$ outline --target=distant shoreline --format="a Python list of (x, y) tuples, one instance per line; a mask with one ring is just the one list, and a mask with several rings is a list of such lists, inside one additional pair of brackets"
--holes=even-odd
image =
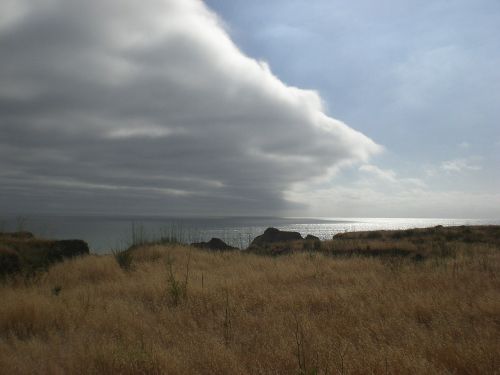
[(111, 216), (55, 216), (45, 215), (18, 217), (1, 215), (0, 220), (0, 231), (29, 230), (39, 237), (52, 238), (82, 238), (87, 241), (92, 252), (97, 253), (107, 253), (112, 249), (122, 249), (127, 247), (132, 240), (132, 233), (133, 229), (142, 231), (144, 235), (150, 238), (156, 238), (173, 232), (186, 243), (207, 241), (214, 236), (220, 238), (230, 245), (242, 248), (248, 246), (252, 239), (263, 232), (268, 227), (275, 227), (283, 230), (296, 231), (304, 235), (311, 234), (323, 240), (330, 239), (337, 233), (352, 232), (369, 230), (422, 228), (436, 226), (500, 224), (500, 220), (490, 219), (420, 219), (412, 218), (408, 219), (368, 218), (341, 218), (326, 220), (299, 218), (257, 217), (178, 218)]

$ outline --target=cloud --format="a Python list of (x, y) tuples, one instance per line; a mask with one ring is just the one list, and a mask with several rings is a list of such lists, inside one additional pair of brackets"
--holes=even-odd
[(354, 184), (342, 184), (332, 187), (318, 190), (313, 193), (304, 192), (301, 198), (309, 199), (312, 204), (309, 209), (318, 216), (333, 217), (396, 217), (481, 218), (498, 218), (498, 207), (500, 203), (500, 194), (495, 192), (473, 192), (457, 190), (437, 190), (425, 188), (419, 189), (399, 189), (386, 191), (380, 186), (362, 186)]
[(417, 178), (410, 178), (402, 177), (392, 170), (380, 168), (374, 165), (367, 164), (360, 166), (357, 170), (359, 175), (355, 178), (347, 179), (342, 178), (344, 174), (352, 172), (347, 170), (336, 176), (333, 184), (318, 186), (313, 190), (306, 187), (296, 189), (288, 192), (289, 199), (299, 202), (308, 202), (307, 213), (312, 216), (337, 217), (391, 217), (486, 218), (498, 218), (498, 209), (500, 202), (500, 193), (493, 189), (489, 191), (471, 191), (465, 186), (455, 185), (451, 188)]
[(482, 169), (482, 166), (476, 164), (477, 160), (470, 158), (467, 159), (461, 158), (460, 159), (456, 159), (445, 161), (441, 163), (441, 169), (449, 173), (461, 173), (467, 171), (477, 171)]
[(359, 167), (359, 171), (369, 174), (385, 184), (389, 183), (399, 187), (403, 189), (413, 188), (417, 187), (421, 188), (425, 187), (425, 183), (421, 179), (417, 178), (402, 178), (398, 176), (396, 172), (390, 169), (383, 169), (371, 164), (364, 164)]
[[(414, 199), (420, 199), (426, 195), (430, 196), (436, 194), (435, 190), (427, 185), (422, 179), (413, 177), (403, 177), (391, 169), (384, 169), (372, 164), (363, 164), (353, 171), (343, 171), (337, 175), (327, 184), (321, 182), (315, 185), (307, 184), (297, 184), (287, 191), (287, 196), (289, 200), (308, 206), (304, 209), (307, 215), (313, 216), (336, 217), (399, 217), (410, 217), (408, 209), (419, 214), (425, 211), (427, 216), (431, 212), (430, 207), (426, 202), (417, 201)], [(345, 175), (354, 172), (355, 176), (346, 179)]]
[(139, 2), (128, 0), (84, 1), (68, 0), (0, 2), (0, 171), (0, 207), (7, 211), (177, 213), (275, 213), (288, 207), (284, 192), (294, 184), (328, 175), (339, 167), (367, 161), (382, 148), (369, 138), (325, 114), (321, 99), (316, 92), (288, 86), (274, 76), (267, 64), (245, 56), (229, 38), (217, 16), (198, 0), (151, 0)]
[(396, 177), (396, 173), (392, 170), (385, 170), (378, 167), (374, 165), (367, 164), (359, 166), (359, 170), (363, 172), (369, 173), (383, 180), (390, 182), (395, 182), (397, 181)]

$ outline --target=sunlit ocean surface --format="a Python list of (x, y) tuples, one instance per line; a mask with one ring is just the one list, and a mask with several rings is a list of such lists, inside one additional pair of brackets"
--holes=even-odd
[(88, 242), (92, 251), (100, 254), (128, 247), (132, 241), (132, 233), (145, 238), (156, 239), (162, 236), (174, 236), (184, 242), (206, 241), (213, 237), (218, 237), (232, 245), (243, 249), (258, 235), (262, 234), (267, 227), (275, 227), (284, 230), (300, 232), (303, 236), (311, 234), (323, 239), (330, 239), (333, 235), (343, 232), (388, 229), (402, 229), (432, 227), (438, 225), (448, 226), (465, 225), (486, 225), (493, 224), (500, 225), (500, 219), (434, 219), (400, 218), (304, 218), (236, 217), (192, 218), (135, 217), (72, 216), (25, 216), (21, 217), (0, 217), (0, 231), (11, 231), (22, 229), (30, 231), (41, 237), (60, 239), (82, 239)]

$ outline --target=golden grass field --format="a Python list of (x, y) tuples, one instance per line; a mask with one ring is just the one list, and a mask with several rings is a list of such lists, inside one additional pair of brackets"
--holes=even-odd
[[(451, 253), (444, 256), (431, 256), (422, 261), (415, 261), (408, 257), (385, 257), (337, 256), (324, 252), (298, 252), (277, 257), (237, 252), (210, 252), (179, 245), (163, 246), (147, 246), (134, 250), (131, 270), (123, 270), (112, 255), (83, 257), (56, 264), (34, 278), (15, 277), (0, 284), (0, 373), (5, 374), (400, 374), (498, 374), (500, 367), (500, 250), (495, 244), (450, 242)], [(322, 248), (335, 247), (335, 241), (322, 243)]]

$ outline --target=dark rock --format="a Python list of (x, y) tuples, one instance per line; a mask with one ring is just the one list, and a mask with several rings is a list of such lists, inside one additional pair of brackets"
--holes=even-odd
[(51, 260), (58, 261), (66, 258), (70, 258), (89, 254), (89, 249), (88, 245), (85, 241), (79, 240), (62, 240), (58, 241), (54, 241), (51, 246), (49, 252), (49, 256)]
[(229, 245), (227, 244), (222, 240), (218, 238), (212, 238), (210, 241), (206, 242), (193, 243), (190, 245), (198, 248), (214, 250), (237, 250), (237, 248)]
[(302, 236), (298, 232), (284, 231), (279, 230), (275, 228), (269, 228), (261, 235), (256, 237), (251, 243), (251, 247), (258, 246), (262, 246), (269, 243), (282, 242), (301, 240), (303, 240)]
[(305, 239), (307, 240), (320, 241), (320, 239), (316, 236), (309, 234), (308, 234)]
[(12, 250), (5, 249), (0, 247), (0, 277), (1, 277), (18, 272), (21, 268), (21, 260), (18, 253)]

